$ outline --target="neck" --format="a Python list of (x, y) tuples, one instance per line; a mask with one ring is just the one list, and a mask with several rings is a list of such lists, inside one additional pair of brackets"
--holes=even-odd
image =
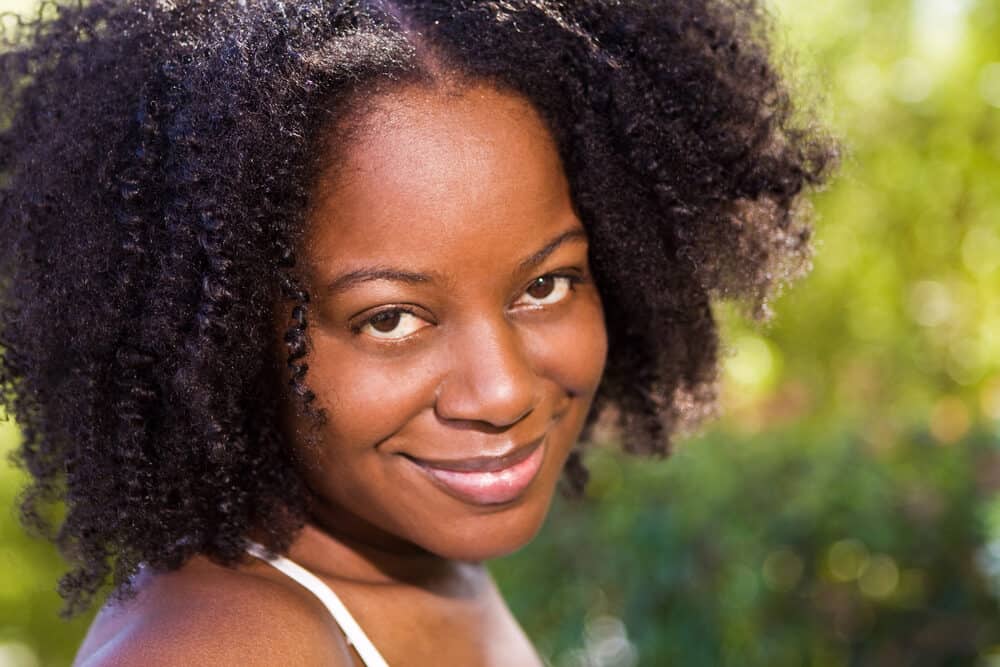
[(485, 571), (482, 565), (445, 559), (413, 544), (381, 534), (362, 530), (360, 526), (344, 521), (330, 522), (331, 517), (323, 513), (313, 513), (290, 548), (290, 557), (319, 575), (368, 585), (400, 585), (419, 588), (450, 596), (464, 596), (470, 578)]

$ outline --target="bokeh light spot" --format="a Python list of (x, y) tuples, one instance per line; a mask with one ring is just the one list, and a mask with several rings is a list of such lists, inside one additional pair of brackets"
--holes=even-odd
[(991, 419), (1000, 421), (1000, 375), (985, 383), (981, 391), (980, 397), (981, 409), (984, 415)]
[(971, 420), (968, 408), (962, 400), (956, 397), (944, 397), (937, 401), (932, 409), (929, 427), (931, 433), (936, 440), (943, 444), (953, 444), (959, 441), (968, 431), (971, 425)]
[(902, 102), (911, 104), (921, 102), (927, 98), (932, 90), (934, 82), (926, 64), (914, 58), (905, 58), (896, 63), (893, 70), (893, 92), (896, 98)]
[(955, 310), (954, 300), (947, 286), (938, 281), (919, 281), (912, 287), (910, 295), (910, 311), (913, 318), (917, 323), (927, 327), (938, 326), (948, 321)]
[(855, 539), (846, 539), (834, 543), (828, 551), (826, 562), (828, 570), (834, 579), (843, 582), (852, 581), (858, 578), (867, 566), (869, 558), (869, 552), (864, 543)]
[(984, 369), (984, 360), (982, 352), (982, 346), (979, 340), (973, 337), (965, 337), (954, 340), (949, 347), (949, 355), (948, 374), (960, 385), (971, 385), (981, 380)]
[(41, 663), (32, 649), (28, 646), (22, 643), (16, 642), (6, 642), (0, 643), (0, 667), (37, 667)]
[(634, 667), (638, 661), (637, 651), (632, 643), (628, 638), (625, 625), (621, 619), (608, 615), (601, 615), (587, 619), (585, 630), (585, 653), (587, 660), (586, 664), (596, 667)]
[(996, 108), (1000, 108), (1000, 62), (993, 62), (986, 65), (981, 69), (979, 79), (979, 91), (982, 98), (986, 103)]
[(882, 97), (884, 87), (882, 70), (875, 63), (864, 62), (845, 71), (843, 85), (848, 96), (860, 106), (869, 106), (877, 101)]
[[(995, 272), (1000, 265), (1000, 231), (985, 224), (980, 224), (969, 229), (966, 233), (961, 248), (963, 264), (971, 273), (985, 276)], [(1000, 217), (1000, 211), (995, 211), (996, 215)]]
[(899, 581), (899, 570), (895, 561), (891, 556), (880, 554), (872, 557), (864, 569), (858, 581), (859, 588), (863, 594), (871, 598), (882, 599), (889, 597), (896, 591)]
[(735, 383), (746, 389), (761, 390), (770, 386), (774, 380), (775, 370), (775, 354), (768, 342), (759, 336), (751, 335), (744, 335), (737, 339), (733, 346), (735, 353), (726, 360), (725, 368), (727, 377)]

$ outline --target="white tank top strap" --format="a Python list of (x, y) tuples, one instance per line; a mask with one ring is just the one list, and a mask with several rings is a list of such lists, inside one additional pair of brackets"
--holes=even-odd
[(248, 540), (246, 550), (250, 554), (268, 563), (310, 591), (323, 603), (343, 632), (348, 643), (354, 646), (358, 654), (366, 667), (389, 667), (387, 663), (378, 651), (333, 590), (313, 574), (293, 561), (279, 555), (270, 556), (265, 548), (256, 542)]

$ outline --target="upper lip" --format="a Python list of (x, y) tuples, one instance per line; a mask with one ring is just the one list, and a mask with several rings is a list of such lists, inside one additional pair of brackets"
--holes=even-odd
[(497, 472), (511, 467), (527, 459), (543, 442), (545, 434), (525, 444), (508, 448), (507, 453), (500, 455), (488, 455), (459, 459), (429, 459), (403, 454), (407, 458), (422, 466), (448, 471), (458, 472), (477, 473)]

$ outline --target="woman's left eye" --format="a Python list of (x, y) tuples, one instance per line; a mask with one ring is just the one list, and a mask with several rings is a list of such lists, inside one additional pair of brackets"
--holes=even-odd
[(558, 303), (566, 298), (580, 279), (574, 276), (556, 275), (545, 275), (537, 278), (525, 289), (524, 296), (516, 303), (533, 306), (542, 306)]

